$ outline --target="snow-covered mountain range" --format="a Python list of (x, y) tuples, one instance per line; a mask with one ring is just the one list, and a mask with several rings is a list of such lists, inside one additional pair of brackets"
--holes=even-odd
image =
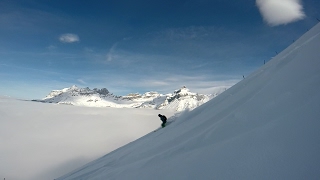
[(171, 94), (161, 94), (157, 92), (147, 92), (143, 94), (133, 93), (129, 94), (125, 96), (118, 96), (111, 93), (105, 88), (100, 89), (94, 88), (95, 89), (85, 88), (80, 88), (74, 85), (68, 88), (65, 88), (61, 90), (54, 90), (49, 93), (44, 99), (40, 100), (33, 100), (48, 103), (52, 103), (74, 105), (78, 106), (101, 107), (126, 108), (138, 108), (161, 109), (171, 109), (175, 111), (182, 111), (187, 109), (191, 110), (203, 104), (213, 98), (227, 89), (226, 87), (217, 88), (213, 94), (201, 94), (190, 92), (190, 90), (185, 86), (175, 91)]

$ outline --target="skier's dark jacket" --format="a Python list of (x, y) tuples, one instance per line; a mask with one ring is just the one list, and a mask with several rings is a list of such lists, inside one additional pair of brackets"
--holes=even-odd
[(167, 119), (166, 116), (160, 114), (158, 115), (160, 118), (162, 122), (163, 120), (163, 123), (166, 123)]

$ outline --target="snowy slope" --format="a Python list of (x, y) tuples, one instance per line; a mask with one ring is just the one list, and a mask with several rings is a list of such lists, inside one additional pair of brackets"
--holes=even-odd
[(96, 88), (92, 90), (88, 88), (78, 88), (77, 86), (73, 86), (69, 88), (65, 88), (61, 90), (54, 90), (47, 95), (43, 100), (33, 100), (48, 103), (53, 103), (73, 105), (79, 106), (100, 107), (127, 108), (137, 108), (160, 109), (172, 109), (176, 111), (183, 111), (187, 109), (191, 110), (201, 105), (206, 102), (215, 97), (226, 89), (226, 87), (217, 88), (213, 94), (203, 95), (205, 94), (192, 93), (188, 88), (184, 87), (173, 92), (173, 94), (169, 94), (163, 95), (156, 92), (147, 92), (143, 94), (133, 93), (126, 96), (116, 96), (109, 92), (106, 88), (100, 89)]
[(320, 125), (320, 32), (320, 24), (318, 24), (286, 49), (262, 67), (245, 79), (205, 104), (191, 111), (180, 116), (175, 122), (163, 129), (145, 136), (74, 171), (59, 178), (59, 180), (79, 179), (117, 179), (121, 180), (132, 179), (142, 180), (173, 179), (177, 180), (194, 179), (320, 179), (320, 133), (319, 129)]

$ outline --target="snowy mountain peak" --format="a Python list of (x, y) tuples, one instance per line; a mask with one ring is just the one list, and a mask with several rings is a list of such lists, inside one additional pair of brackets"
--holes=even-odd
[(100, 96), (101, 95), (105, 95), (109, 94), (109, 91), (105, 88), (100, 89), (96, 88), (95, 88), (92, 90), (89, 88), (88, 87), (84, 88), (80, 88), (75, 85), (72, 86), (68, 88), (65, 88), (61, 90), (54, 90), (49, 93), (43, 100), (49, 100), (60, 96), (63, 94), (67, 94), (71, 96), (80, 96), (91, 95), (96, 94)]
[(221, 91), (213, 95), (209, 94), (199, 94), (191, 92), (186, 86), (174, 91), (173, 94), (168, 94), (164, 95), (153, 91), (142, 94), (136, 93), (131, 93), (125, 96), (116, 96), (112, 94), (105, 88), (99, 89), (95, 88), (91, 90), (90, 88), (80, 88), (75, 85), (60, 90), (54, 90), (49, 93), (44, 99), (40, 100), (34, 100), (39, 102), (52, 103), (73, 105), (80, 106), (100, 107), (129, 108), (139, 108), (162, 109), (171, 109), (175, 111), (182, 111), (188, 109), (193, 109), (201, 105), (221, 93)]
[(187, 109), (191, 110), (203, 104), (213, 98), (217, 96), (219, 93), (215, 93), (214, 95), (210, 94), (209, 95), (201, 94), (190, 92), (190, 90), (185, 86), (183, 86), (183, 87), (177, 90), (175, 90), (173, 94), (168, 94), (166, 99), (164, 103), (161, 104), (156, 108), (161, 109), (174, 109), (177, 111), (182, 111)]
[(183, 87), (179, 89), (174, 91), (174, 94), (186, 95), (190, 94), (190, 90), (185, 86), (183, 86)]
[(72, 85), (69, 89), (79, 89), (76, 85)]
[(125, 99), (135, 100), (142, 99), (146, 99), (155, 98), (159, 96), (163, 96), (157, 92), (147, 92), (143, 94), (135, 93), (131, 93), (125, 96), (122, 97)]

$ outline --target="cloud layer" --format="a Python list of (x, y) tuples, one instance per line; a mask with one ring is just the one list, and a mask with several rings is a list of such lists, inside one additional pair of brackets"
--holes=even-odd
[(21, 101), (8, 98), (0, 97), (0, 145), (1, 162), (0, 165), (0, 179), (31, 180), (53, 179), (60, 176), (124, 145), (146, 134), (159, 127), (160, 123), (158, 117), (154, 114), (163, 113), (169, 117), (173, 115), (173, 112), (166, 110), (134, 109), (112, 109), (64, 106), (56, 106), (51, 104), (35, 103), (28, 101)]
[(270, 25), (273, 26), (281, 25), (282, 24), (286, 24), (303, 19), (305, 16), (302, 5), (300, 0), (256, 0), (256, 3), (264, 20)]
[(70, 33), (68, 34), (62, 34), (59, 38), (60, 41), (64, 43), (72, 43), (80, 41), (80, 40), (79, 36), (75, 34), (70, 34)]

